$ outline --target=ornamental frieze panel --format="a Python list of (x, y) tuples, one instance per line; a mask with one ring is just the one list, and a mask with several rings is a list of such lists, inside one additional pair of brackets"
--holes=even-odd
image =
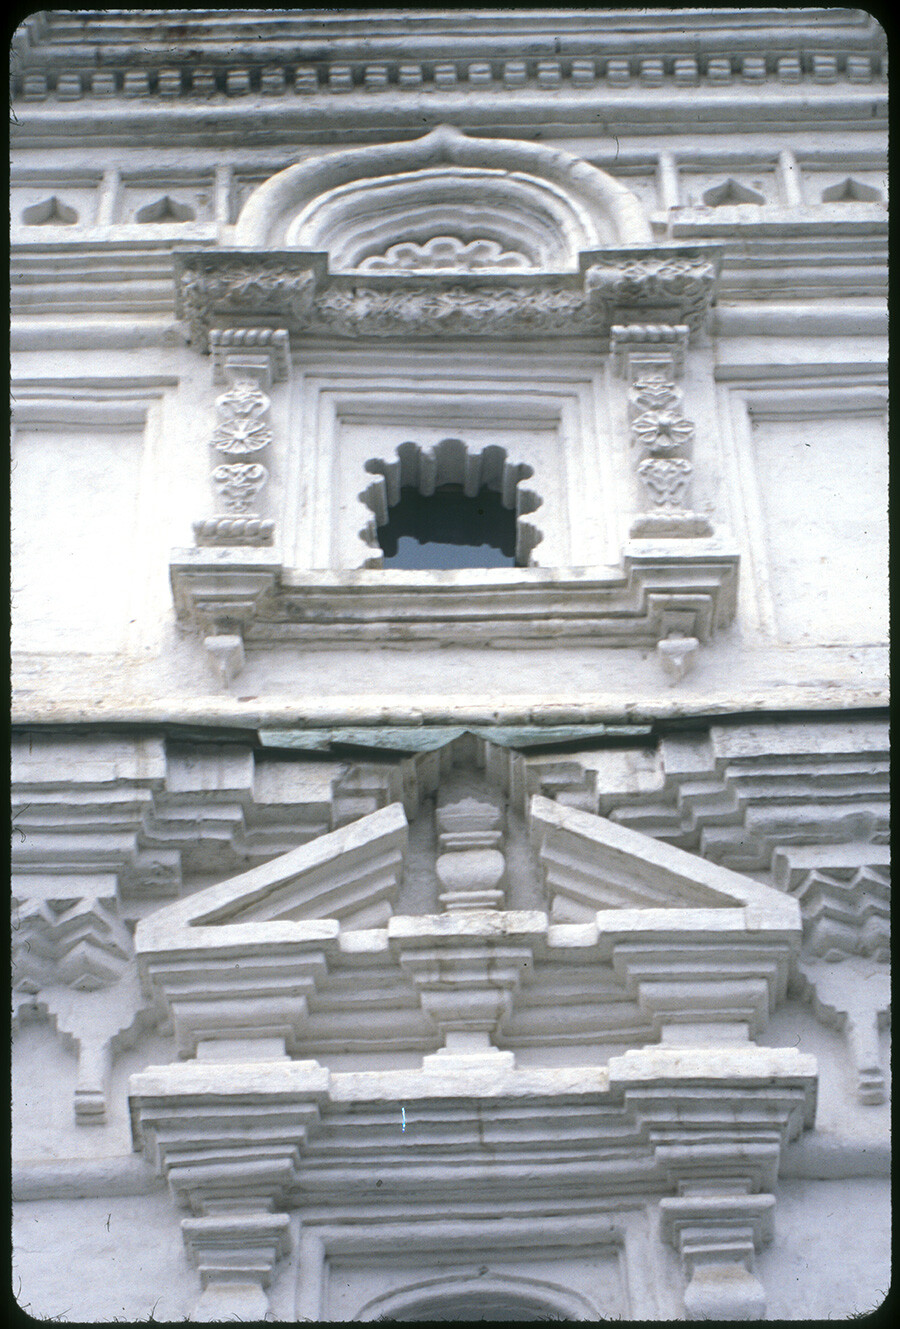
[(367, 270), (363, 282), (356, 274), (328, 272), (325, 255), (299, 251), (220, 250), (175, 255), (177, 314), (188, 323), (194, 345), (208, 351), (211, 331), (240, 320), (266, 318), (295, 335), (328, 335), (342, 337), (548, 335), (608, 337), (612, 326), (626, 316), (651, 314), (698, 331), (713, 298), (720, 260), (719, 246), (660, 246), (652, 250), (628, 249), (580, 254), (581, 273), (509, 272), (502, 282), (473, 270), (386, 272)]

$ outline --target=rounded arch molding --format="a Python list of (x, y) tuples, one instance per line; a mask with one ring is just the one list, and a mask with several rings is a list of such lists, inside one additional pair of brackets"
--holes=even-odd
[(588, 1299), (554, 1282), (522, 1276), (515, 1277), (489, 1272), (485, 1274), (448, 1274), (419, 1280), (373, 1298), (362, 1306), (354, 1317), (355, 1322), (393, 1321), (515, 1321), (524, 1322), (552, 1319), (596, 1320), (599, 1311)]
[(562, 271), (578, 269), (578, 253), (610, 246), (651, 243), (653, 237), (639, 201), (625, 186), (589, 163), (565, 151), (519, 140), (472, 138), (452, 127), (442, 126), (413, 141), (350, 148), (286, 168), (258, 187), (245, 203), (234, 229), (237, 247), (327, 251), (332, 271), (353, 270), (401, 242), (425, 246), (436, 237), (451, 237), (464, 246), (486, 241), (501, 254), (521, 255), (527, 268)]

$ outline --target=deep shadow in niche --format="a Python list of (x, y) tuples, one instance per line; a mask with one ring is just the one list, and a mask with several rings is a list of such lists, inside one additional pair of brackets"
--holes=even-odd
[(449, 483), (437, 486), (432, 494), (425, 496), (412, 486), (402, 486), (399, 501), (388, 509), (388, 522), (378, 527), (378, 541), (384, 555), (383, 567), (411, 570), (427, 570), (481, 567), (490, 568), (516, 566), (516, 513), (503, 505), (500, 493), (483, 487), (472, 497), (466, 495), (462, 485)]

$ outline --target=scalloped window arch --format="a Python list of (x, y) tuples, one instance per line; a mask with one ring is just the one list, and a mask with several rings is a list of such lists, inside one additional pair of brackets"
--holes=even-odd
[[(527, 517), (541, 507), (541, 497), (524, 483), (534, 475), (531, 465), (509, 461), (505, 448), (491, 444), (479, 452), (470, 452), (463, 439), (446, 438), (434, 447), (424, 447), (410, 440), (398, 446), (394, 459), (370, 459), (364, 468), (374, 479), (359, 497), (372, 514), (360, 533), (363, 540), (379, 553), (368, 561), (370, 566), (417, 568), (527, 566), (543, 534)], [(409, 541), (399, 562), (394, 557), (399, 536)], [(493, 549), (500, 557), (490, 557)]]

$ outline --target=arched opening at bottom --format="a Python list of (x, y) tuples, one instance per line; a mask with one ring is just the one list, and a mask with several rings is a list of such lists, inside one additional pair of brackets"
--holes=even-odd
[(554, 1320), (563, 1320), (567, 1318), (536, 1299), (500, 1292), (472, 1292), (427, 1297), (377, 1318), (382, 1322), (530, 1322)]
[(383, 549), (383, 567), (412, 570), (485, 567), (490, 568), (515, 566), (517, 532), (515, 511), (504, 506), (499, 492), (483, 487), (471, 498), (460, 484), (442, 484), (427, 496), (410, 486), (401, 488), (399, 502), (388, 509), (388, 521), (377, 528), (378, 544)]

